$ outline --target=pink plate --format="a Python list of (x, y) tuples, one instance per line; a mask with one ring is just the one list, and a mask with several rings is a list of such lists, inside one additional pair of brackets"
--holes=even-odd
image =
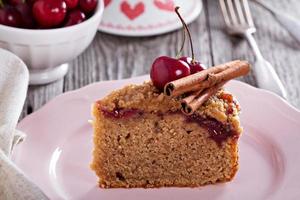
[(241, 116), (244, 132), (240, 140), (240, 169), (233, 182), (198, 188), (125, 189), (100, 189), (97, 185), (97, 178), (89, 168), (91, 160), (92, 142), (92, 129), (88, 121), (91, 117), (90, 112), (91, 104), (96, 100), (105, 96), (113, 90), (130, 83), (140, 83), (149, 78), (144, 76), (125, 80), (102, 82), (89, 85), (81, 89), (58, 96), (38, 111), (21, 121), (18, 128), (28, 134), (26, 140), (15, 148), (13, 158), (17, 165), (52, 199), (121, 199), (125, 200), (142, 199), (146, 200), (155, 199), (173, 200), (180, 199), (231, 199), (255, 200), (274, 199), (300, 199), (300, 132), (300, 112), (274, 94), (258, 89), (237, 81), (232, 81), (225, 86), (230, 91), (238, 98), (243, 110)]

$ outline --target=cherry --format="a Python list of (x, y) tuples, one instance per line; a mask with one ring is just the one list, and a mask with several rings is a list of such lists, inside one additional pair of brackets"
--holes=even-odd
[(37, 21), (41, 28), (51, 28), (56, 27), (61, 24), (64, 20), (66, 13), (67, 7), (65, 1), (61, 0), (37, 0), (33, 5), (32, 11), (35, 19)]
[(5, 6), (5, 7), (0, 9), (0, 24), (9, 26), (14, 27), (21, 27), (22, 23), (22, 18), (19, 12), (14, 8), (9, 6)]
[(206, 67), (199, 62), (200, 61), (195, 60), (193, 45), (192, 38), (189, 29), (187, 25), (183, 19), (178, 11), (179, 9), (179, 7), (177, 7), (176, 6), (175, 11), (182, 23), (183, 27), (183, 42), (180, 50), (178, 54), (178, 58), (183, 49), (185, 41), (185, 32), (187, 32), (190, 43), (192, 55), (192, 58), (188, 57), (182, 57), (178, 59), (181, 60), (185, 62), (189, 65), (191, 72), (191, 74), (193, 74), (201, 71)]
[(97, 6), (98, 0), (79, 0), (79, 5), (81, 9), (85, 14), (89, 14), (93, 12), (96, 8)]
[(178, 59), (181, 60), (185, 62), (189, 65), (191, 72), (191, 74), (193, 74), (201, 71), (205, 69), (206, 67), (198, 61), (194, 60), (193, 62), (193, 59), (190, 57), (182, 57)]
[[(161, 91), (163, 90), (165, 85), (170, 82), (190, 75), (191, 73), (192, 72), (199, 71), (199, 67), (200, 65), (194, 61), (194, 59), (193, 58), (190, 62), (187, 57), (183, 57), (179, 59), (171, 58), (166, 56), (162, 56), (158, 58), (157, 58), (152, 65), (151, 71), (150, 74), (151, 79), (155, 87), (159, 89)], [(180, 50), (176, 57), (178, 58), (183, 49), (185, 41), (185, 29), (189, 33), (189, 37), (191, 38), (189, 31), (184, 21), (178, 11), (179, 7), (175, 7), (175, 11), (179, 17), (182, 22), (184, 28), (183, 31), (183, 42)], [(191, 39), (190, 39), (191, 43), (192, 47), (192, 43)], [(194, 56), (193, 49), (192, 51), (192, 52)]]
[(34, 28), (34, 20), (32, 14), (31, 9), (29, 5), (24, 3), (22, 3), (15, 6), (15, 7), (19, 12), (22, 18), (22, 27), (25, 28)]
[(24, 2), (24, 0), (8, 0), (8, 3), (11, 5), (15, 6), (21, 4), (25, 3)]
[(184, 77), (190, 75), (190, 69), (187, 63), (183, 62), (183, 61), (165, 56), (160, 56), (162, 57), (157, 58), (152, 65), (151, 71), (150, 74), (151, 79), (155, 87), (159, 89), (161, 91), (163, 91), (164, 87), (167, 83)]
[(71, 9), (75, 9), (73, 8), (77, 7), (79, 0), (63, 0), (66, 2), (68, 10), (69, 9), (70, 10)]
[(68, 14), (66, 24), (63, 26), (67, 27), (65, 26), (71, 26), (77, 24), (78, 24), (84, 21), (85, 19), (86, 18), (84, 13), (77, 9), (72, 11)]
[(26, 0), (26, 5), (27, 3), (30, 7), (34, 6), (32, 5), (38, 0)]

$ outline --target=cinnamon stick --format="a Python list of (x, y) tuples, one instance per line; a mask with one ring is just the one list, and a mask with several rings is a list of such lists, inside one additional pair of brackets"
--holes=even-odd
[[(190, 115), (192, 114), (205, 102), (213, 95), (222, 87), (224, 86), (224, 84), (228, 81), (223, 81), (219, 83), (210, 88), (205, 89), (204, 91), (197, 96), (196, 97), (192, 95), (184, 99), (183, 100), (181, 104), (182, 106), (182, 112), (186, 114), (186, 115)], [(194, 97), (193, 100), (186, 101), (187, 98), (191, 98)]]
[(242, 76), (243, 76), (249, 73), (250, 69), (250, 65), (248, 63), (244, 65), (234, 65), (231, 67), (219, 73), (213, 74), (211, 74), (209, 78), (213, 79), (214, 81), (211, 80), (210, 82), (217, 82), (228, 81), (237, 77)]
[(202, 90), (206, 88), (208, 88), (216, 84), (224, 81), (228, 81), (237, 77), (242, 76), (243, 76), (249, 73), (250, 67), (251, 66), (241, 65), (235, 65), (233, 66), (228, 68), (223, 71), (220, 72), (215, 74), (208, 74), (208, 76), (207, 80), (206, 80), (201, 83), (201, 87), (200, 90)]
[(235, 60), (230, 62), (213, 67), (210, 68), (189, 76), (178, 80), (173, 81), (167, 84), (164, 91), (167, 96), (178, 96), (183, 94), (187, 92), (190, 92), (202, 90), (222, 81), (226, 81), (246, 74), (250, 71), (250, 64), (246, 61)]
[(201, 94), (202, 90), (198, 90), (200, 91), (197, 91), (188, 96), (182, 100), (182, 103), (188, 104), (192, 102), (195, 98)]

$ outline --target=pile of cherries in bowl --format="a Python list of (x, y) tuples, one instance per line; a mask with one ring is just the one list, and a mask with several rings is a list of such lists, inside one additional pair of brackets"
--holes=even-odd
[(70, 26), (81, 23), (87, 19), (92, 16), (96, 9), (99, 0), (0, 0), (0, 24), (13, 27), (31, 29), (48, 29), (64, 27)]

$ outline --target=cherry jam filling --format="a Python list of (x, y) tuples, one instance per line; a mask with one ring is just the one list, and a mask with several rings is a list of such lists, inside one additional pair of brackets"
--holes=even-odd
[(193, 122), (198, 124), (201, 127), (207, 130), (210, 135), (210, 138), (215, 141), (218, 145), (220, 145), (229, 138), (238, 138), (238, 134), (234, 131), (231, 129), (230, 125), (226, 125), (213, 118), (205, 118), (198, 115), (192, 114), (194, 115), (188, 116), (186, 118), (186, 122), (191, 123)]
[(134, 117), (136, 115), (142, 115), (143, 113), (143, 111), (136, 109), (129, 109), (115, 108), (114, 110), (110, 111), (104, 108), (101, 108), (101, 110), (104, 116), (109, 118), (120, 119), (126, 119), (132, 117)]
[[(228, 125), (224, 124), (213, 118), (205, 118), (201, 116), (194, 114), (190, 116), (185, 116), (185, 121), (188, 123), (196, 123), (201, 127), (207, 130), (210, 136), (208, 137), (210, 138), (216, 142), (219, 146), (221, 146), (223, 142), (230, 138), (238, 139), (238, 134), (234, 131), (231, 129), (230, 125)], [(116, 119), (128, 119), (139, 115), (140, 116), (144, 114), (144, 112), (140, 110), (136, 109), (131, 109), (115, 108), (114, 110), (110, 111), (104, 108), (100, 108), (104, 116), (109, 118)], [(160, 118), (163, 114), (161, 113), (157, 113), (157, 114)], [(177, 114), (180, 112), (176, 112), (174, 113), (166, 113), (169, 114)]]

